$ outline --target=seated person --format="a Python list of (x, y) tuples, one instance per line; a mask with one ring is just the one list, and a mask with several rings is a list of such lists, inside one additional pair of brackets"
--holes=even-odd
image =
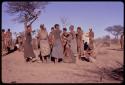
[(6, 52), (3, 56), (7, 55), (16, 51), (19, 50), (19, 44), (17, 40), (16, 41), (16, 42), (13, 49), (11, 47), (7, 47), (7, 54)]
[(19, 47), (17, 43), (12, 50), (10, 47), (7, 47), (7, 54), (6, 52), (3, 56), (7, 55), (14, 52), (18, 50)]
[(94, 61), (95, 56), (95, 52), (91, 49), (87, 43), (86, 41), (84, 44), (84, 51), (82, 55), (84, 56), (80, 58), (82, 59), (80, 60), (84, 60), (88, 62), (93, 61)]

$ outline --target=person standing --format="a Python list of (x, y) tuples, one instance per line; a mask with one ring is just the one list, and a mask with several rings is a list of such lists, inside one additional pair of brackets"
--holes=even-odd
[(36, 50), (37, 50), (38, 46), (37, 45), (37, 37), (35, 36), (32, 41), (33, 49)]
[(65, 49), (65, 46), (67, 39), (68, 34), (69, 35), (66, 28), (63, 28), (63, 34), (62, 32), (61, 37), (63, 48), (63, 53)]
[(80, 59), (82, 54), (83, 48), (83, 42), (82, 37), (83, 33), (81, 27), (77, 27), (77, 45), (78, 57)]
[(124, 46), (124, 34), (123, 32), (120, 38), (120, 42), (121, 48), (122, 50)]
[(49, 34), (49, 43), (51, 51), (50, 50), (50, 55), (51, 57), (53, 47), (54, 39), (53, 32), (54, 30), (54, 26), (53, 28), (52, 26), (51, 31)]
[(76, 34), (74, 30), (74, 26), (72, 24), (69, 28), (70, 32), (69, 31), (70, 39), (70, 43), (71, 49), (73, 53), (74, 56), (77, 56), (77, 47)]
[(63, 59), (64, 55), (63, 54), (63, 48), (61, 40), (61, 35), (60, 37), (61, 31), (59, 25), (60, 24), (55, 24), (54, 27), (53, 36), (54, 34), (54, 42), (52, 52), (52, 57), (56, 58), (55, 59), (55, 62), (59, 62), (60, 59)]
[(12, 34), (9, 28), (8, 31), (6, 33), (6, 47), (10, 47), (9, 48), (12, 46)]
[(2, 51), (5, 50), (5, 31), (6, 30), (2, 29)]
[(25, 36), (24, 49), (24, 57), (26, 60), (26, 62), (32, 61), (32, 62), (36, 61), (36, 57), (33, 50), (32, 45), (31, 41), (32, 43), (32, 35), (31, 34), (32, 30), (31, 25), (29, 25), (25, 27)]
[(73, 56), (74, 58), (73, 53), (71, 49), (70, 40), (70, 34), (68, 33), (66, 28), (63, 28), (63, 32), (61, 36), (62, 37), (63, 47), (63, 51), (64, 55), (63, 62), (68, 63), (73, 63), (74, 61), (74, 60)]
[(40, 59), (43, 60), (44, 63), (44, 59), (46, 59), (46, 63), (50, 55), (50, 48), (48, 38), (48, 34), (45, 27), (44, 28), (44, 24), (43, 24), (41, 25), (40, 26), (40, 30), (38, 34), (40, 39), (40, 49), (41, 55)]
[(92, 28), (90, 28), (89, 31), (89, 45), (91, 49), (94, 49), (94, 31), (93, 33)]

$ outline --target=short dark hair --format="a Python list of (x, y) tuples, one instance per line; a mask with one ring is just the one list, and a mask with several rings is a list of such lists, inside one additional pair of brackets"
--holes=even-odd
[(59, 24), (55, 24), (54, 27), (57, 28), (55, 27), (59, 26)]
[(10, 29), (7, 30), (10, 31)]
[(51, 27), (51, 30), (54, 30), (54, 27)]
[(2, 29), (2, 32), (5, 32), (5, 29)]
[(77, 29), (81, 30), (81, 27), (77, 27)]
[(40, 28), (43, 28), (44, 26), (44, 24), (42, 24), (41, 23)]
[(67, 28), (63, 28), (63, 31), (67, 31)]

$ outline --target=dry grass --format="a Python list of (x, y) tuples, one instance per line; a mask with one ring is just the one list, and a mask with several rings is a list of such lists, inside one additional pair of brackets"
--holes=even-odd
[[(50, 62), (50, 63), (35, 62), (33, 63), (26, 63), (24, 60), (23, 53), (18, 51), (16, 52), (3, 57), (2, 58), (2, 82), (7, 83), (121, 83), (123, 80), (122, 74), (123, 75), (122, 71), (119, 71), (114, 70), (123, 66), (123, 50), (118, 50), (120, 47), (121, 46), (117, 45), (114, 44), (109, 47), (101, 47), (100, 43), (99, 45), (98, 43), (95, 50), (97, 54), (96, 58), (96, 62), (93, 63), (89, 62), (81, 61), (77, 60), (77, 61), (75, 64), (71, 63), (61, 63), (55, 64)], [(39, 51), (35, 51), (35, 54), (38, 55)], [(120, 75), (120, 76), (117, 74), (118, 72)], [(115, 78), (112, 77), (115, 76)], [(116, 50), (114, 50), (115, 48)]]

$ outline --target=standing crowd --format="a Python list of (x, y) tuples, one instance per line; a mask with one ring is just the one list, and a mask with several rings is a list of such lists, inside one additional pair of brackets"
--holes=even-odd
[[(60, 30), (60, 28), (59, 24), (55, 24), (51, 29), (51, 31), (48, 35), (48, 33), (43, 23), (41, 26), (40, 24), (40, 29), (38, 33), (36, 38), (37, 42), (36, 46), (38, 47), (39, 51), (39, 56), (38, 54), (39, 60), (40, 60), (44, 62), (50, 60), (54, 62), (55, 63), (61, 62), (70, 63), (75, 63), (77, 58), (78, 59), (83, 60), (83, 56), (85, 59), (85, 60), (89, 60), (90, 57), (94, 56), (94, 33), (92, 30), (92, 28), (89, 28), (89, 32), (87, 34), (88, 39), (85, 39), (83, 36), (85, 35), (81, 27), (77, 27), (77, 31), (74, 30), (74, 26), (72, 24), (69, 28), (69, 32), (68, 33), (67, 28), (63, 28), (63, 30)], [(19, 50), (23, 50), (24, 54), (24, 58), (26, 61), (27, 62), (32, 62), (37, 61), (36, 55), (35, 55), (32, 42), (33, 42), (32, 35), (32, 29), (31, 25), (29, 25), (25, 27), (25, 36), (18, 36), (15, 43), (13, 47), (14, 47), (13, 49)], [(7, 32), (6, 33), (4, 29), (2, 31), (2, 49), (6, 49), (4, 50), (8, 51), (8, 47), (10, 49), (12, 45), (12, 34), (9, 28)]]

